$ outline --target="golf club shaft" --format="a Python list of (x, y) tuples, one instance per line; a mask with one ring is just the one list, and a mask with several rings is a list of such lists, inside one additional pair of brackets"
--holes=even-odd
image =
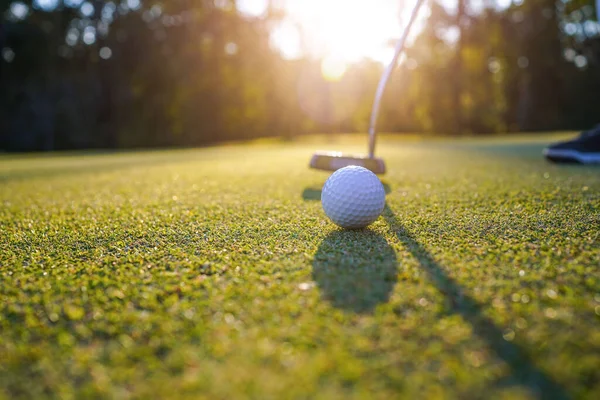
[(369, 157), (373, 158), (375, 153), (376, 137), (376, 126), (381, 100), (387, 84), (388, 80), (396, 66), (400, 55), (404, 49), (406, 40), (413, 24), (416, 19), (419, 10), (424, 0), (418, 0), (413, 10), (408, 23), (403, 33), (396, 46), (393, 58), (385, 70), (379, 82), (374, 101), (370, 118), (369, 131)]

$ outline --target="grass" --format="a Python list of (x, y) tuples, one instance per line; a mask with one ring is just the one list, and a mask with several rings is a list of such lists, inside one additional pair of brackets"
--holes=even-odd
[(600, 171), (597, 167), (561, 166), (546, 163), (540, 155), (544, 144), (558, 136), (525, 136), (520, 138), (417, 141), (384, 137), (379, 144), (390, 171), (382, 180), (389, 186), (385, 214), (367, 230), (340, 231), (324, 217), (318, 199), (327, 174), (307, 169), (309, 157), (316, 148), (362, 152), (365, 138), (345, 137), (328, 142), (260, 143), (192, 150), (107, 154), (0, 157), (0, 398), (79, 398), (300, 399), (483, 398), (487, 399), (600, 398)]

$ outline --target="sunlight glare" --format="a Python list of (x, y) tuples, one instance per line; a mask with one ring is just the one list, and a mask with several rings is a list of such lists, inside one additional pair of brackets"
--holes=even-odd
[[(366, 58), (382, 62), (389, 60), (390, 39), (397, 39), (400, 34), (400, 2), (396, 0), (356, 0), (352, 1), (338, 0), (286, 0), (282, 2), (288, 19), (300, 26), (306, 46), (313, 56), (326, 57), (335, 54), (335, 58), (341, 59), (347, 63), (354, 63)], [(408, 7), (402, 7), (403, 12)]]
[(268, 0), (237, 0), (236, 7), (238, 11), (245, 15), (253, 17), (258, 17), (262, 16), (266, 13), (268, 6)]
[(302, 49), (302, 42), (300, 33), (297, 27), (292, 23), (288, 21), (283, 21), (274, 28), (271, 33), (271, 45), (279, 50), (282, 56), (286, 59), (297, 59), (303, 56)]

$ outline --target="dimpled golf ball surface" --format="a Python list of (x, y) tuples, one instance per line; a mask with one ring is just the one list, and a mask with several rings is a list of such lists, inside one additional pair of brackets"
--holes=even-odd
[(374, 173), (367, 169), (359, 166), (349, 166), (335, 171), (326, 182), (323, 188), (321, 198), (325, 214), (336, 224), (343, 228), (353, 229), (366, 227), (377, 219), (381, 214), (385, 205), (385, 190), (380, 180)]

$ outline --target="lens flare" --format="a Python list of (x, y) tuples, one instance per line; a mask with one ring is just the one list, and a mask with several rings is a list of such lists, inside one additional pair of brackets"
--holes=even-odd
[(331, 82), (339, 81), (344, 75), (347, 69), (347, 63), (341, 58), (337, 56), (331, 55), (324, 58), (321, 63), (321, 71), (324, 78), (328, 81), (333, 81)]

